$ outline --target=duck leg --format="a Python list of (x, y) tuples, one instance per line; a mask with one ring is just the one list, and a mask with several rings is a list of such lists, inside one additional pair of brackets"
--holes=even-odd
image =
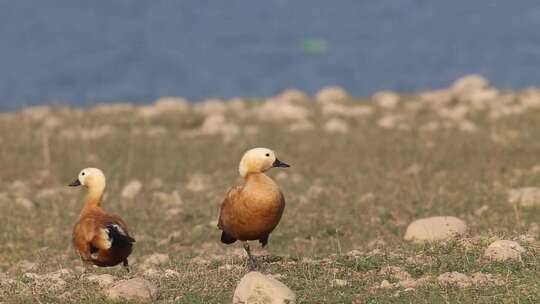
[(129, 273), (130, 271), (128, 259), (127, 258), (122, 262), (123, 264), (123, 266), (125, 270)]
[(249, 244), (247, 241), (244, 241), (243, 244), (243, 246), (248, 256), (250, 267), (251, 269), (256, 264), (255, 260), (252, 255), (251, 252)]
[(91, 272), (93, 267), (93, 263), (92, 262), (87, 260), (83, 260), (84, 272), (85, 273), (89, 273)]

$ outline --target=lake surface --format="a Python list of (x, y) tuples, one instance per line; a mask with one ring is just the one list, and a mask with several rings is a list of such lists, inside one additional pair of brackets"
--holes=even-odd
[(446, 1), (410, 0), (361, 1), (357, 0), (180, 1), (116, 0), (105, 1), (59, 0), (44, 1), (26, 0), (6, 1), (0, 1), (0, 110), (11, 110), (30, 105), (43, 104), (88, 106), (98, 102), (129, 101), (139, 103), (149, 102), (160, 96), (169, 95), (184, 96), (195, 101), (210, 97), (269, 96), (291, 87), (303, 89), (311, 93), (326, 85), (340, 85), (355, 95), (369, 95), (378, 90), (414, 91), (448, 86), (457, 77), (470, 73), (484, 74), (496, 87), (516, 89), (540, 84), (540, 2), (536, 0), (505, 1), (467, 0)]

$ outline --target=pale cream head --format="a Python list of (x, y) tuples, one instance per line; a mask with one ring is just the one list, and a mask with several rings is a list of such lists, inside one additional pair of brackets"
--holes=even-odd
[(243, 177), (250, 173), (259, 173), (264, 172), (274, 167), (288, 167), (290, 166), (278, 160), (276, 156), (274, 151), (266, 148), (253, 148), (255, 149), (248, 150), (243, 156), (240, 162), (239, 169), (239, 174)]
[(81, 185), (85, 186), (89, 188), (105, 188), (106, 180), (105, 176), (101, 170), (96, 168), (84, 168), (79, 174), (77, 180), (70, 184), (70, 186), (77, 186)]

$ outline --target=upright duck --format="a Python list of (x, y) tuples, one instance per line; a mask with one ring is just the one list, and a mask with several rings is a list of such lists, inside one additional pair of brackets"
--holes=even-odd
[(73, 229), (73, 244), (85, 266), (88, 269), (95, 265), (102, 267), (106, 267), (115, 266), (122, 263), (124, 267), (129, 268), (128, 257), (131, 253), (133, 244), (136, 240), (130, 236), (125, 221), (117, 215), (108, 213), (101, 208), (101, 204), (106, 185), (106, 180), (102, 171), (96, 168), (86, 168), (80, 172), (77, 179), (69, 185), (74, 187), (82, 185), (87, 187), (89, 191), (82, 211), (78, 220)]
[(289, 167), (289, 165), (278, 160), (274, 152), (266, 148), (255, 148), (246, 152), (240, 161), (239, 172), (245, 181), (243, 185), (231, 188), (222, 203), (217, 227), (222, 230), (221, 241), (226, 244), (232, 244), (238, 240), (242, 241), (245, 250), (251, 262), (254, 262), (247, 240), (258, 240), (264, 248), (267, 244), (269, 235), (279, 223), (285, 207), (285, 200), (277, 184), (263, 172), (275, 167)]

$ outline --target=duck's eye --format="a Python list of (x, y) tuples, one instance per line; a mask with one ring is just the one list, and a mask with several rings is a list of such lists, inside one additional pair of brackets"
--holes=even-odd
[(85, 174), (85, 172), (82, 172), (81, 175), (84, 176)]
[(271, 155), (268, 153), (266, 153), (266, 157), (269, 157)]

